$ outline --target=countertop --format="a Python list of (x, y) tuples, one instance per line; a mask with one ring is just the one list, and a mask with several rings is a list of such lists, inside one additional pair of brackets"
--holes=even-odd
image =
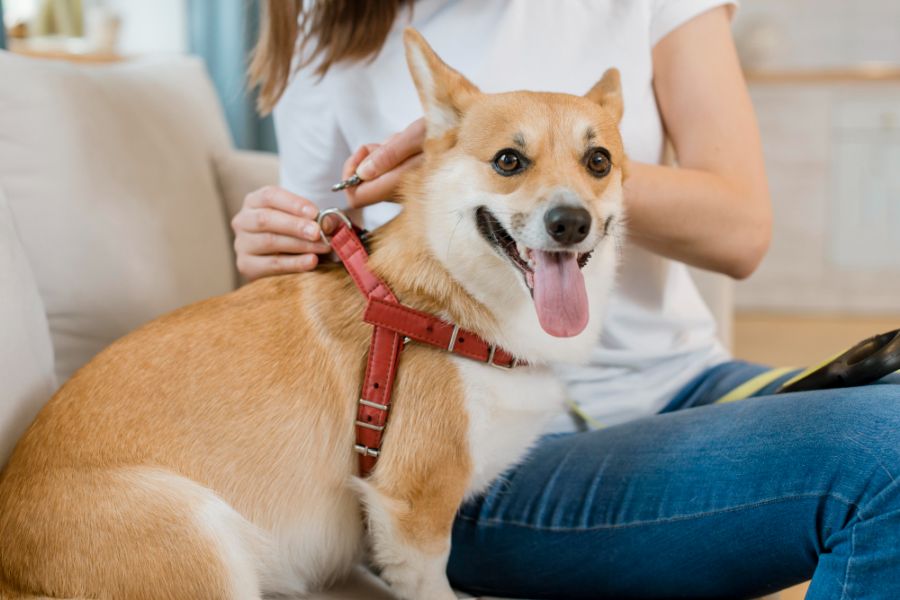
[(753, 84), (819, 84), (842, 83), (866, 83), (879, 82), (900, 83), (900, 65), (880, 64), (873, 64), (835, 68), (787, 69), (770, 68), (754, 69), (745, 69), (745, 76), (748, 83)]

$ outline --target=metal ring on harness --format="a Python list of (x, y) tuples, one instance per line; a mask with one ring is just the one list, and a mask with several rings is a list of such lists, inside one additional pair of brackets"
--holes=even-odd
[(331, 247), (331, 241), (324, 231), (323, 225), (325, 218), (331, 215), (334, 215), (338, 217), (345, 223), (347, 227), (352, 229), (353, 225), (349, 218), (338, 208), (330, 208), (320, 212), (317, 218), (317, 222), (320, 230), (320, 235), (322, 242)]

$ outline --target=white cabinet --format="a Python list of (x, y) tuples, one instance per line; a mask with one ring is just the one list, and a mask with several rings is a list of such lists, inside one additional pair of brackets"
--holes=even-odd
[(775, 223), (771, 249), (756, 275), (737, 286), (736, 296), (738, 309), (805, 312), (900, 313), (900, 82), (842, 82), (780, 83), (750, 85), (759, 120), (773, 201)]
[(830, 230), (833, 234), (830, 246), (830, 259), (838, 268), (867, 271), (900, 269), (900, 101), (888, 104), (857, 100), (839, 101), (836, 108), (833, 137), (832, 172), (833, 188), (830, 200)]

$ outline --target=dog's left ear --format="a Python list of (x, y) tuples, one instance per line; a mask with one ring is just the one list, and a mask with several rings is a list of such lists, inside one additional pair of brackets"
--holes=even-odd
[(600, 81), (594, 85), (585, 97), (599, 104), (609, 112), (618, 125), (621, 121), (624, 109), (619, 70), (615, 68), (609, 68), (604, 74)]
[(477, 87), (458, 72), (444, 63), (428, 44), (420, 33), (410, 27), (404, 31), (404, 40), (407, 61), (425, 113), (426, 129), (427, 138), (438, 138), (458, 127), (462, 115), (471, 103), (480, 93)]

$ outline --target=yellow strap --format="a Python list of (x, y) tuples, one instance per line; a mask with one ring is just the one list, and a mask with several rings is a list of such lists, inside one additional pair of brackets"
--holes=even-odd
[(565, 403), (570, 410), (581, 419), (589, 428), (594, 430), (603, 429), (605, 425), (585, 412), (574, 400), (566, 398)]
[(845, 352), (843, 352), (836, 354), (824, 361), (812, 367), (807, 368), (783, 384), (781, 387), (786, 387), (793, 384), (803, 378), (818, 370), (833, 361)]
[[(747, 399), (778, 378), (796, 369), (795, 367), (781, 367), (768, 370), (736, 387), (717, 400), (716, 404), (732, 402)], [(593, 430), (603, 429), (605, 425), (585, 412), (574, 400), (566, 399), (565, 403), (570, 410), (581, 419)], [(813, 367), (808, 368), (781, 385), (781, 389), (805, 377), (829, 363), (841, 354), (838, 354)], [(895, 373), (900, 374), (900, 369)]]
[[(794, 367), (783, 367), (768, 370), (736, 387), (720, 398), (714, 403), (726, 403), (745, 399), (751, 396), (773, 381), (795, 369)], [(571, 412), (578, 416), (591, 430), (603, 429), (605, 425), (585, 412), (574, 400), (566, 399), (565, 403)]]
[(795, 369), (791, 367), (782, 367), (780, 368), (774, 368), (750, 379), (732, 390), (717, 400), (716, 403), (726, 403), (745, 399), (751, 396), (773, 381)]

